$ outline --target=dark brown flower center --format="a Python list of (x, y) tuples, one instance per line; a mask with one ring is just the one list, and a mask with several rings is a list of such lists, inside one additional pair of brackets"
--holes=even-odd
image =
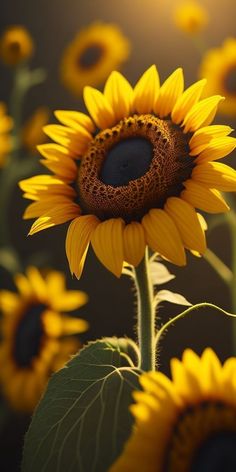
[(180, 472), (184, 471), (191, 472), (233, 472), (236, 468), (236, 408), (226, 404), (214, 402), (207, 402), (187, 410), (178, 420), (173, 432), (170, 442), (167, 447), (165, 469), (166, 472)]
[(35, 304), (28, 307), (17, 326), (14, 339), (13, 354), (14, 359), (18, 366), (22, 368), (30, 366), (33, 359), (39, 354), (41, 345), (42, 338), (44, 333), (42, 321), (42, 314), (47, 307), (43, 304)]
[(12, 53), (16, 54), (20, 52), (21, 47), (20, 43), (16, 40), (12, 41), (9, 44), (9, 48)]
[(236, 95), (236, 67), (232, 68), (231, 68), (227, 73), (224, 79), (224, 87), (228, 94)]
[(83, 68), (88, 69), (96, 65), (100, 60), (104, 53), (104, 48), (99, 44), (94, 44), (85, 48), (84, 50), (78, 58), (78, 65)]
[(79, 202), (84, 212), (94, 214), (103, 220), (115, 217), (121, 217), (127, 222), (134, 220), (139, 221), (150, 208), (162, 208), (167, 198), (171, 196), (178, 196), (183, 188), (183, 182), (190, 177), (194, 164), (194, 160), (189, 154), (188, 137), (176, 126), (169, 120), (161, 120), (153, 115), (135, 115), (123, 120), (113, 128), (100, 132), (93, 140), (86, 155), (82, 159), (78, 173), (78, 184)]

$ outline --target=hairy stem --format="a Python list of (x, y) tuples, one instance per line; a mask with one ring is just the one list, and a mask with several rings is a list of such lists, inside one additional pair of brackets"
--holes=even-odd
[(138, 340), (140, 351), (141, 364), (140, 367), (143, 371), (155, 370), (155, 310), (153, 300), (153, 287), (150, 279), (148, 255), (148, 249), (146, 249), (144, 257), (138, 267), (134, 269), (135, 279), (135, 284), (137, 289), (138, 301), (138, 318), (137, 322), (138, 326)]

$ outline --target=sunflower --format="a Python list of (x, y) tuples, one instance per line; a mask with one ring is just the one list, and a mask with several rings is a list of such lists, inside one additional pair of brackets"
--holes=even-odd
[(195, 207), (210, 213), (226, 212), (229, 208), (219, 191), (236, 191), (236, 171), (224, 164), (214, 161), (229, 154), (236, 147), (236, 139), (228, 136), (232, 129), (228, 126), (211, 124), (222, 96), (217, 95), (199, 101), (206, 80), (201, 80), (183, 91), (183, 73), (180, 67), (160, 87), (156, 67), (152, 66), (142, 76), (133, 90), (127, 80), (117, 72), (112, 72), (105, 85), (104, 94), (91, 87), (85, 87), (84, 94), (85, 103), (91, 116), (75, 111), (55, 111), (56, 116), (63, 125), (49, 125), (44, 128), (45, 133), (57, 142), (39, 146), (39, 150), (44, 157), (43, 164), (56, 174), (35, 176), (20, 182), (25, 197), (35, 201), (26, 209), (24, 218), (38, 218), (32, 226), (29, 234), (72, 220), (68, 229), (66, 240), (66, 250), (71, 272), (80, 277), (90, 241), (96, 255), (103, 265), (117, 276), (121, 275), (123, 262), (137, 266), (143, 258), (146, 245), (166, 259), (179, 266), (186, 265), (185, 248), (201, 254), (206, 250), (205, 226), (202, 218), (195, 212)]
[(27, 29), (20, 25), (15, 25), (7, 28), (2, 35), (0, 39), (0, 57), (3, 63), (10, 66), (15, 66), (27, 60), (31, 57), (33, 53), (34, 47), (33, 41)]
[(62, 273), (54, 271), (49, 272), (44, 279), (36, 267), (29, 267), (26, 272), (27, 276), (20, 274), (16, 275), (15, 280), (19, 294), (4, 290), (0, 291), (0, 305), (3, 315), (1, 328), (0, 361), (1, 366), (0, 373), (0, 381), (5, 396), (11, 406), (16, 410), (30, 412), (34, 409), (45, 387), (51, 373), (60, 368), (69, 360), (69, 356), (75, 353), (81, 345), (75, 336), (64, 336), (85, 332), (89, 325), (82, 319), (63, 315), (60, 311), (68, 311), (75, 310), (87, 302), (86, 294), (80, 291), (65, 291), (65, 279)]
[(13, 126), (13, 124), (12, 119), (8, 116), (6, 114), (6, 108), (4, 104), (5, 103), (0, 102), (0, 167), (2, 167), (5, 163), (5, 159), (7, 154), (10, 152), (11, 148), (11, 143), (10, 132)]
[(122, 63), (128, 58), (130, 50), (130, 45), (128, 40), (122, 33), (116, 25), (96, 22), (87, 27), (79, 32), (65, 50), (61, 61), (60, 70), (61, 79), (64, 85), (73, 93), (78, 96), (81, 95), (84, 85), (96, 85), (105, 81), (113, 69), (119, 68)]
[(223, 43), (221, 47), (208, 50), (204, 56), (200, 68), (200, 77), (207, 77), (207, 83), (206, 92), (210, 94), (213, 93), (222, 93), (226, 99), (221, 105), (220, 110), (227, 115), (236, 116), (236, 38), (227, 38)]
[(190, 34), (195, 34), (200, 32), (207, 25), (208, 21), (208, 16), (207, 12), (204, 7), (200, 5), (197, 1), (193, 0), (185, 0), (176, 7), (174, 11), (174, 21), (177, 27), (184, 32)]
[(176, 359), (171, 360), (172, 382), (165, 375), (159, 372), (151, 372), (141, 376), (140, 381), (144, 391), (134, 393), (137, 403), (130, 408), (135, 418), (135, 427), (121, 455), (111, 468), (109, 472), (135, 472), (139, 470), (143, 472), (202, 472), (219, 471), (230, 472), (236, 469), (236, 458), (235, 454), (236, 438), (236, 358), (229, 358), (222, 367), (214, 352), (209, 348), (204, 351), (202, 357), (198, 357), (193, 351), (187, 349), (184, 353), (182, 362)]

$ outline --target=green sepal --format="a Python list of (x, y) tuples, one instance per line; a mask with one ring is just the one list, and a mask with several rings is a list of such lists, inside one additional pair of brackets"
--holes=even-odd
[(50, 472), (54, 471), (61, 472), (68, 470), (72, 472), (106, 472), (122, 450), (124, 444), (131, 432), (133, 422), (133, 418), (129, 411), (129, 406), (132, 402), (132, 391), (140, 389), (139, 380), (140, 370), (135, 367), (127, 352), (131, 348), (135, 350), (134, 343), (127, 339), (108, 338), (90, 343), (85, 347), (62, 369), (51, 377), (46, 391), (35, 412), (28, 432), (26, 436), (23, 457), (23, 472)]

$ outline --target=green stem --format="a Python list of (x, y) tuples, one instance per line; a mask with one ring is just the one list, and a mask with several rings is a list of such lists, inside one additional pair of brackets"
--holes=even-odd
[(203, 54), (204, 55), (208, 48), (204, 37), (203, 36), (198, 34), (199, 35), (192, 35), (192, 40), (194, 45), (196, 49), (202, 58)]
[[(229, 227), (231, 239), (232, 262), (232, 278), (230, 286), (231, 303), (232, 309), (233, 312), (236, 313), (236, 214), (232, 207), (230, 212), (226, 215)], [(233, 320), (232, 331), (233, 353), (235, 356), (236, 354), (236, 320)]]
[(157, 349), (157, 347), (162, 336), (166, 330), (167, 329), (174, 323), (192, 312), (201, 308), (212, 308), (230, 317), (235, 318), (236, 318), (236, 314), (231, 313), (211, 303), (205, 302), (204, 302), (192, 306), (185, 310), (181, 313), (172, 318), (160, 328), (158, 332), (155, 337), (155, 345)]
[(228, 286), (231, 286), (232, 281), (233, 277), (233, 273), (232, 272), (224, 262), (212, 251), (208, 248), (205, 253), (204, 257), (207, 261), (214, 269), (219, 276)]
[(138, 334), (138, 340), (140, 351), (140, 368), (144, 371), (155, 370), (155, 312), (153, 300), (153, 288), (150, 277), (149, 269), (148, 250), (146, 249), (144, 257), (138, 267), (134, 269), (135, 278), (135, 282), (137, 290), (138, 304), (138, 324), (137, 328)]
[(30, 88), (36, 85), (41, 83), (45, 80), (46, 76), (44, 69), (36, 69), (30, 72), (29, 66), (24, 64), (19, 66), (15, 70), (15, 74), (14, 78), (13, 87), (10, 100), (9, 109), (10, 114), (13, 119), (14, 125), (12, 135), (14, 145), (13, 156), (17, 153), (19, 147), (21, 130), (23, 104), (26, 94)]

